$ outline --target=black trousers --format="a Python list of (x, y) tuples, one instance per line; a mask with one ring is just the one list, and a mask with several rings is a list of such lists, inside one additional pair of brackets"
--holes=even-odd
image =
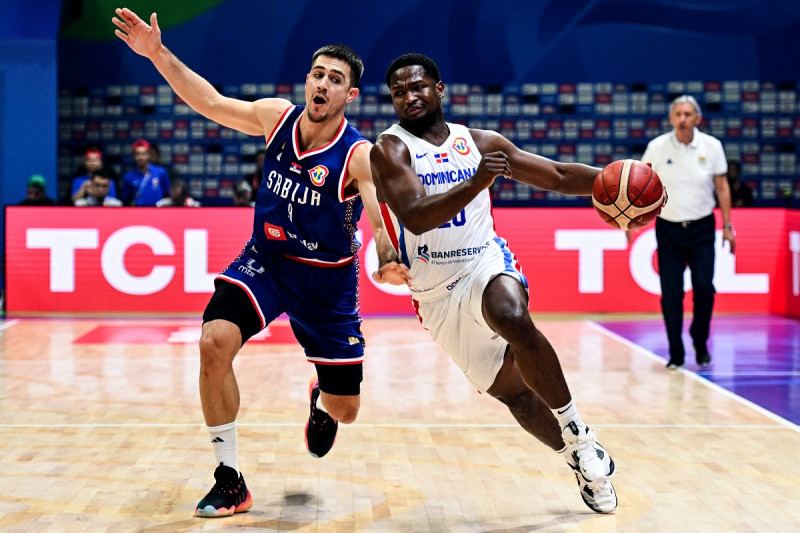
[(713, 283), (715, 256), (715, 218), (713, 214), (698, 220), (681, 223), (670, 222), (657, 217), (656, 224), (657, 254), (662, 295), (661, 306), (669, 343), (670, 360), (680, 362), (684, 361), (685, 353), (682, 338), (684, 286), (684, 272), (687, 265), (690, 269), (694, 294), (693, 319), (690, 329), (690, 333), (695, 347), (705, 349), (709, 333), (715, 294)]

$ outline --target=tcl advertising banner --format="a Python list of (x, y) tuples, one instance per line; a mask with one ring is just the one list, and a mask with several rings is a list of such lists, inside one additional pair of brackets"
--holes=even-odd
[[(6, 207), (6, 304), (8, 313), (201, 313), (212, 293), (214, 277), (236, 257), (251, 234), (252, 210), (248, 208), (119, 208), (25, 207)], [(494, 210), (497, 233), (507, 240), (529, 282), (532, 312), (659, 312), (659, 285), (655, 257), (656, 245), (653, 225), (644, 229), (629, 244), (624, 233), (604, 225), (591, 208), (510, 208)], [(736, 256), (723, 247), (719, 231), (715, 278), (717, 293), (716, 311), (800, 315), (800, 213), (779, 209), (735, 209), (733, 219), (737, 241)], [(413, 314), (407, 288), (375, 284), (369, 274), (378, 267), (370, 227), (364, 220), (361, 226), (361, 309), (363, 314)], [(687, 272), (687, 292), (691, 289)]]

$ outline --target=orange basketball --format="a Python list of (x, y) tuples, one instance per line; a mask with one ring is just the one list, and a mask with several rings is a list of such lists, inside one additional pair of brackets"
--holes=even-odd
[(612, 227), (626, 230), (644, 226), (653, 221), (666, 201), (666, 194), (660, 179), (650, 165), (631, 159), (616, 161), (608, 165), (596, 177), (593, 185), (592, 196), (594, 208), (603, 220)]

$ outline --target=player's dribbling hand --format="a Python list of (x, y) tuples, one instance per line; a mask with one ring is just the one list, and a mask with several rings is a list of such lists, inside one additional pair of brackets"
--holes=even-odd
[(379, 283), (388, 283), (394, 285), (410, 285), (411, 277), (407, 266), (393, 261), (385, 264), (376, 271), (372, 273), (372, 279)]
[(135, 13), (127, 8), (117, 8), (115, 11), (118, 17), (113, 17), (112, 21), (119, 29), (115, 30), (115, 35), (127, 43), (130, 48), (136, 53), (149, 58), (161, 47), (161, 32), (157, 22), (157, 18), (156, 13), (152, 13), (150, 19), (150, 26), (146, 23)]
[(507, 155), (501, 151), (494, 152), (483, 154), (475, 174), (472, 178), (484, 188), (490, 187), (496, 178), (500, 176), (511, 178), (512, 174), (510, 165)]

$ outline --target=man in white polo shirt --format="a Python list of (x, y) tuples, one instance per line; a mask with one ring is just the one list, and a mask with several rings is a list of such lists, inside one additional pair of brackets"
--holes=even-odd
[(707, 347), (715, 293), (713, 284), (716, 224), (713, 211), (716, 205), (715, 190), (722, 215), (723, 241), (729, 244), (731, 254), (735, 252), (735, 238), (730, 216), (731, 204), (729, 185), (726, 179), (727, 164), (721, 141), (697, 130), (703, 114), (694, 96), (682, 95), (670, 104), (669, 117), (673, 130), (654, 139), (647, 146), (641, 161), (650, 163), (661, 179), (670, 197), (656, 221), (657, 254), (662, 295), (661, 303), (669, 344), (669, 356), (668, 369), (676, 369), (684, 365), (685, 351), (682, 338), (684, 289), (683, 276), (686, 266), (690, 268), (694, 299), (694, 314), (690, 330), (696, 354), (696, 363), (702, 367), (710, 366), (711, 358)]

